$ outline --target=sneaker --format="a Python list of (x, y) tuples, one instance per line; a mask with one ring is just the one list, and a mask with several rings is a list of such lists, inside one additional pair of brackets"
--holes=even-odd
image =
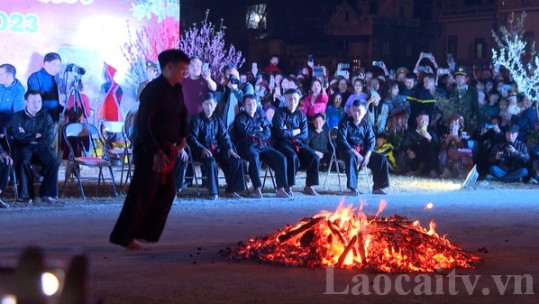
[(242, 198), (242, 196), (241, 196), (236, 192), (233, 192), (229, 193), (225, 193), (225, 196), (228, 198)]
[(358, 191), (354, 189), (351, 189), (349, 193), (347, 194), (350, 196), (359, 196), (361, 193)]
[(209, 198), (211, 200), (217, 200), (219, 196), (216, 194), (212, 195), (210, 195)]
[(255, 190), (254, 188), (252, 195), (251, 193), (251, 197), (256, 198), (263, 198), (262, 192), (261, 192), (260, 188), (256, 188)]
[(534, 185), (538, 185), (539, 183), (539, 182), (536, 177), (532, 177), (529, 179), (529, 183), (533, 184)]
[(381, 189), (374, 189), (372, 192), (372, 194), (381, 195), (385, 195), (386, 193)]
[(284, 190), (288, 195), (290, 197), (294, 196), (293, 195), (292, 187), (286, 187)]
[(485, 177), (486, 180), (488, 181), (492, 181), (496, 180), (496, 177), (490, 174), (487, 174)]

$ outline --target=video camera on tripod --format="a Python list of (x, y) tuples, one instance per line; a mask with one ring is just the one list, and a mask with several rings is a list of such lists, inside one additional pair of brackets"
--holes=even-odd
[[(79, 122), (84, 118), (87, 122), (86, 110), (80, 92), (82, 85), (81, 77), (86, 73), (86, 69), (85, 69), (74, 63), (71, 63), (66, 66), (65, 73), (65, 83), (66, 87), (65, 91), (66, 95), (66, 104), (60, 117), (64, 117), (66, 113), (67, 107), (70, 99), (73, 98), (73, 105), (71, 109), (69, 109), (69, 121), (74, 122)], [(68, 77), (71, 76), (71, 79)]]

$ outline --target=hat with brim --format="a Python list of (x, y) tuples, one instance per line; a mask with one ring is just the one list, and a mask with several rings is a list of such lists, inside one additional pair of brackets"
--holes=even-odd
[(464, 66), (458, 66), (455, 71), (455, 75), (461, 75), (466, 76), (468, 75), (467, 70)]

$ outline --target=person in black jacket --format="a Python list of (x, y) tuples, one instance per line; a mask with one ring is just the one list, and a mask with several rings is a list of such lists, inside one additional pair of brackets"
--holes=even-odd
[(337, 140), (337, 152), (339, 156), (346, 163), (347, 186), (351, 192), (350, 194), (355, 196), (359, 195), (357, 189), (357, 175), (359, 170), (365, 166), (371, 170), (373, 177), (373, 194), (386, 194), (382, 189), (389, 187), (389, 173), (387, 160), (385, 156), (374, 152), (375, 144), (375, 135), (371, 125), (365, 117), (367, 112), (366, 103), (360, 100), (355, 100), (350, 110), (350, 115), (340, 121), (338, 129), (339, 129)]
[(295, 176), (301, 162), (306, 169), (306, 185), (304, 189), (304, 193), (310, 195), (319, 195), (312, 187), (319, 184), (319, 168), (320, 158), (316, 154), (306, 143), (308, 136), (308, 125), (306, 117), (298, 108), (300, 94), (297, 89), (290, 89), (285, 92), (285, 99), (286, 107), (277, 109), (272, 121), (272, 133), (275, 139), (275, 146), (287, 159), (287, 163), (288, 187), (285, 189), (289, 195), (293, 195), (291, 187), (295, 184)]
[(238, 144), (238, 152), (241, 157), (249, 162), (249, 172), (254, 190), (254, 197), (261, 198), (260, 160), (264, 161), (275, 173), (276, 184), (277, 188), (276, 197), (290, 197), (283, 189), (288, 186), (287, 174), (287, 161), (284, 155), (271, 146), (271, 136), (270, 123), (262, 113), (258, 110), (256, 96), (251, 94), (243, 96), (243, 106), (245, 110), (239, 113), (234, 120), (234, 131)]
[(491, 149), (488, 157), (490, 165), (489, 171), (491, 175), (487, 175), (487, 179), (497, 179), (504, 182), (510, 182), (521, 181), (528, 176), (528, 169), (530, 158), (526, 144), (517, 139), (519, 132), (519, 128), (517, 125), (513, 125), (505, 131), (505, 141), (497, 144)]
[(135, 169), (132, 181), (121, 212), (109, 239), (111, 243), (125, 247), (130, 250), (138, 251), (144, 249), (135, 241), (148, 242), (157, 242), (163, 232), (169, 212), (176, 194), (175, 177), (173, 171), (176, 155), (186, 158), (186, 154), (182, 152), (186, 144), (187, 126), (187, 111), (183, 101), (183, 94), (180, 82), (184, 77), (190, 58), (183, 52), (177, 49), (170, 49), (159, 53), (158, 58), (162, 74), (147, 84), (140, 96), (140, 105), (135, 122), (135, 138), (133, 152)]
[(228, 131), (221, 119), (216, 115), (214, 115), (217, 104), (212, 93), (207, 93), (203, 98), (202, 106), (204, 111), (191, 119), (188, 137), (188, 142), (191, 149), (194, 160), (202, 162), (204, 172), (207, 179), (206, 184), (212, 199), (218, 199), (218, 172), (217, 161), (224, 173), (226, 179), (227, 187), (225, 191), (225, 196), (235, 198), (241, 198), (238, 192), (246, 190), (243, 166), (243, 162), (233, 148)]
[(29, 91), (25, 93), (25, 109), (15, 113), (11, 120), (10, 125), (14, 143), (14, 161), (16, 170), (19, 180), (19, 199), (26, 203), (31, 203), (34, 198), (33, 183), (34, 175), (31, 160), (34, 159), (41, 165), (40, 173), (43, 177), (40, 190), (41, 200), (46, 203), (52, 204), (59, 203), (56, 198), (58, 195), (58, 173), (60, 161), (50, 146), (54, 137), (54, 123), (50, 115), (46, 112), (42, 110), (42, 98), (40, 93), (36, 91)]

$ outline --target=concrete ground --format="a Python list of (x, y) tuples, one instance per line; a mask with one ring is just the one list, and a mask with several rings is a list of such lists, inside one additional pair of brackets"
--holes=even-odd
[[(539, 203), (537, 186), (516, 184), (480, 183), (477, 190), (459, 190), (461, 180), (435, 180), (406, 177), (394, 177), (385, 197), (366, 194), (359, 197), (346, 197), (346, 202), (357, 205), (361, 199), (366, 202), (368, 212), (375, 213), (381, 198), (389, 203), (382, 215), (398, 214), (413, 219), (419, 219), (425, 227), (431, 219), (436, 220), (437, 232), (468, 251), (478, 254), (483, 260), (476, 269), (460, 269), (425, 275), (412, 274), (403, 281), (402, 274), (383, 275), (370, 271), (297, 268), (227, 260), (218, 252), (254, 236), (265, 235), (324, 209), (334, 210), (343, 196), (338, 191), (337, 179), (330, 176), (329, 187), (318, 187), (322, 195), (315, 197), (298, 194), (289, 199), (276, 199), (269, 189), (264, 199), (221, 199), (210, 201), (196, 195), (190, 188), (176, 200), (169, 216), (167, 225), (159, 243), (146, 246), (145, 252), (130, 252), (108, 243), (108, 236), (120, 211), (125, 196), (109, 197), (106, 191), (85, 201), (78, 198), (66, 198), (64, 206), (44, 206), (20, 207), (0, 210), (0, 269), (0, 295), (10, 292), (12, 277), (7, 269), (15, 265), (22, 249), (31, 243), (44, 249), (49, 265), (63, 267), (74, 253), (85, 253), (89, 259), (88, 289), (91, 300), (103, 299), (105, 303), (434, 303), (539, 303), (539, 220)], [(77, 188), (69, 187), (68, 195), (77, 196)], [(388, 291), (378, 285), (382, 281), (389, 284)], [(431, 201), (435, 208), (427, 210), (423, 207)], [(429, 296), (429, 286), (436, 294)], [(92, 189), (87, 195), (95, 195)]]

